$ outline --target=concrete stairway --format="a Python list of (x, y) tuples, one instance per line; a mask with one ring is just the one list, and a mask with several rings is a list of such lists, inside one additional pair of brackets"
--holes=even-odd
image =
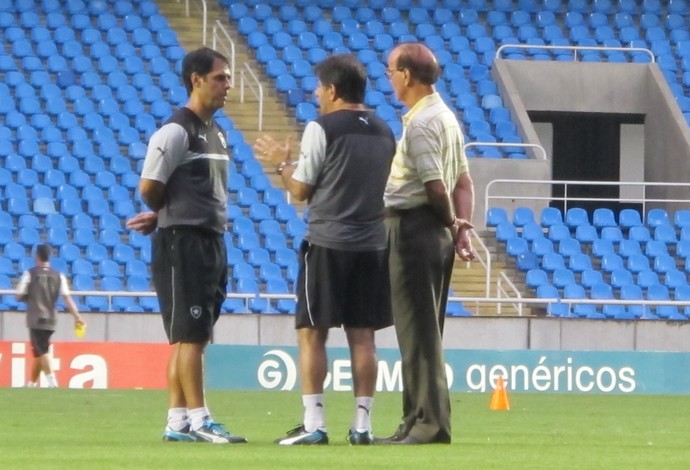
[[(223, 24), (234, 42), (236, 55), (235, 88), (230, 90), (228, 102), (225, 107), (226, 113), (233, 121), (237, 129), (243, 132), (246, 141), (250, 146), (261, 134), (270, 134), (278, 140), (284, 140), (288, 135), (292, 136), (292, 145), (293, 157), (298, 154), (302, 128), (284, 104), (282, 97), (278, 97), (271, 79), (265, 75), (263, 68), (254, 58), (242, 37), (228, 20), (227, 12), (223, 12), (213, 1), (208, 1), (207, 46), (212, 47), (211, 31), (217, 19)], [(194, 1), (190, 2), (190, 17), (186, 16), (185, 3), (174, 0), (158, 0), (159, 10), (161, 14), (167, 17), (170, 27), (176, 31), (182, 47), (189, 51), (193, 50), (203, 45), (203, 26), (200, 7)], [(250, 91), (245, 90), (245, 102), (241, 104), (240, 91), (240, 72), (246, 62), (260, 80), (264, 90), (263, 131), (258, 131), (258, 122), (259, 108), (258, 101)], [(276, 187), (282, 186), (273, 172), (273, 166), (264, 164), (266, 172)]]
[[(214, 2), (209, 2), (207, 45), (212, 46), (211, 33), (213, 23), (219, 19), (235, 42), (236, 60), (236, 75), (238, 75), (244, 63), (248, 63), (263, 85), (265, 94), (263, 132), (257, 130), (258, 103), (253, 97), (240, 104), (239, 76), (236, 77), (236, 87), (230, 91), (230, 99), (224, 110), (231, 117), (236, 127), (244, 133), (246, 142), (251, 145), (257, 137), (264, 133), (269, 133), (278, 139), (284, 139), (290, 134), (293, 138), (293, 155), (297, 155), (302, 128), (276, 92), (272, 80), (266, 76), (261, 65), (257, 63), (242, 37), (228, 20), (227, 13), (222, 11)], [(190, 2), (190, 17), (186, 16), (184, 3), (176, 0), (158, 0), (160, 13), (166, 16), (171, 27), (177, 32), (180, 43), (187, 50), (193, 50), (203, 45), (203, 30), (200, 7)], [(479, 262), (465, 263), (457, 259), (455, 265), (451, 286), (456, 296), (482, 297), (485, 293), (485, 280), (486, 272)], [(507, 271), (511, 280), (519, 279), (511, 265), (506, 267), (505, 258), (498, 252), (489, 234), (482, 234), (484, 241), (492, 249), (492, 276), (489, 295), (495, 297), (497, 272)], [(480, 315), (495, 315), (497, 311), (496, 303), (482, 303), (475, 305), (466, 304), (466, 308)], [(269, 164), (264, 166), (275, 187), (283, 187)], [(504, 305), (503, 314), (512, 314), (512, 309)], [(525, 296), (524, 285), (516, 281)], [(525, 309), (524, 314), (530, 314), (530, 309)]]

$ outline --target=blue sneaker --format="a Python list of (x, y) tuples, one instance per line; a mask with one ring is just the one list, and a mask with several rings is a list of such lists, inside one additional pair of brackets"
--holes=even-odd
[(347, 438), (347, 442), (351, 445), (370, 445), (374, 444), (374, 438), (372, 433), (368, 430), (359, 431), (350, 429)]
[(190, 429), (188, 424), (185, 428), (179, 431), (176, 431), (166, 426), (163, 436), (163, 441), (170, 442), (196, 442), (197, 440), (194, 436), (190, 434)]
[(327, 432), (321, 428), (320, 428), (313, 432), (307, 432), (302, 424), (289, 431), (285, 437), (278, 439), (274, 442), (280, 445), (324, 445), (329, 443)]
[(217, 423), (208, 418), (199, 429), (190, 431), (189, 435), (193, 437), (196, 442), (209, 442), (219, 444), (226, 444), (245, 443), (248, 441), (244, 437), (230, 434), (221, 423)]

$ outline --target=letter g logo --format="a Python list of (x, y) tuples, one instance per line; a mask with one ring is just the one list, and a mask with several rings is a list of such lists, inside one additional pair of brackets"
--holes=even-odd
[(259, 366), (257, 373), (257, 378), (261, 386), (266, 389), (293, 390), (296, 380), (297, 373), (294, 361), (290, 355), (284, 351), (280, 350), (270, 350), (264, 354), (265, 359)]

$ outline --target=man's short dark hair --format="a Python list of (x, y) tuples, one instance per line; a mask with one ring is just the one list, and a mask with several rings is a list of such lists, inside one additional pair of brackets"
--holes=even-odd
[(36, 256), (41, 262), (45, 262), (49, 261), (51, 254), (51, 249), (48, 245), (42, 244), (41, 244), (36, 247)]
[(213, 64), (216, 59), (219, 59), (228, 64), (228, 59), (222, 54), (208, 47), (202, 47), (187, 54), (183, 60), (182, 69), (182, 79), (185, 87), (190, 95), (192, 91), (192, 86), (191, 77), (194, 72), (200, 75), (207, 75), (213, 68)]
[(340, 54), (331, 56), (316, 65), (314, 71), (321, 84), (327, 86), (334, 85), (336, 90), (336, 96), (347, 103), (360, 104), (364, 102), (367, 80), (367, 75), (366, 70), (360, 61), (354, 56), (350, 54)]

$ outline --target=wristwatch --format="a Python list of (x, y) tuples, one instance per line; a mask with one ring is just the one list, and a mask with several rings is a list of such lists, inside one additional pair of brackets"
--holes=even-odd
[(286, 166), (292, 165), (292, 162), (290, 161), (283, 161), (276, 166), (276, 170), (275, 171), (277, 175), (282, 175), (283, 172)]

